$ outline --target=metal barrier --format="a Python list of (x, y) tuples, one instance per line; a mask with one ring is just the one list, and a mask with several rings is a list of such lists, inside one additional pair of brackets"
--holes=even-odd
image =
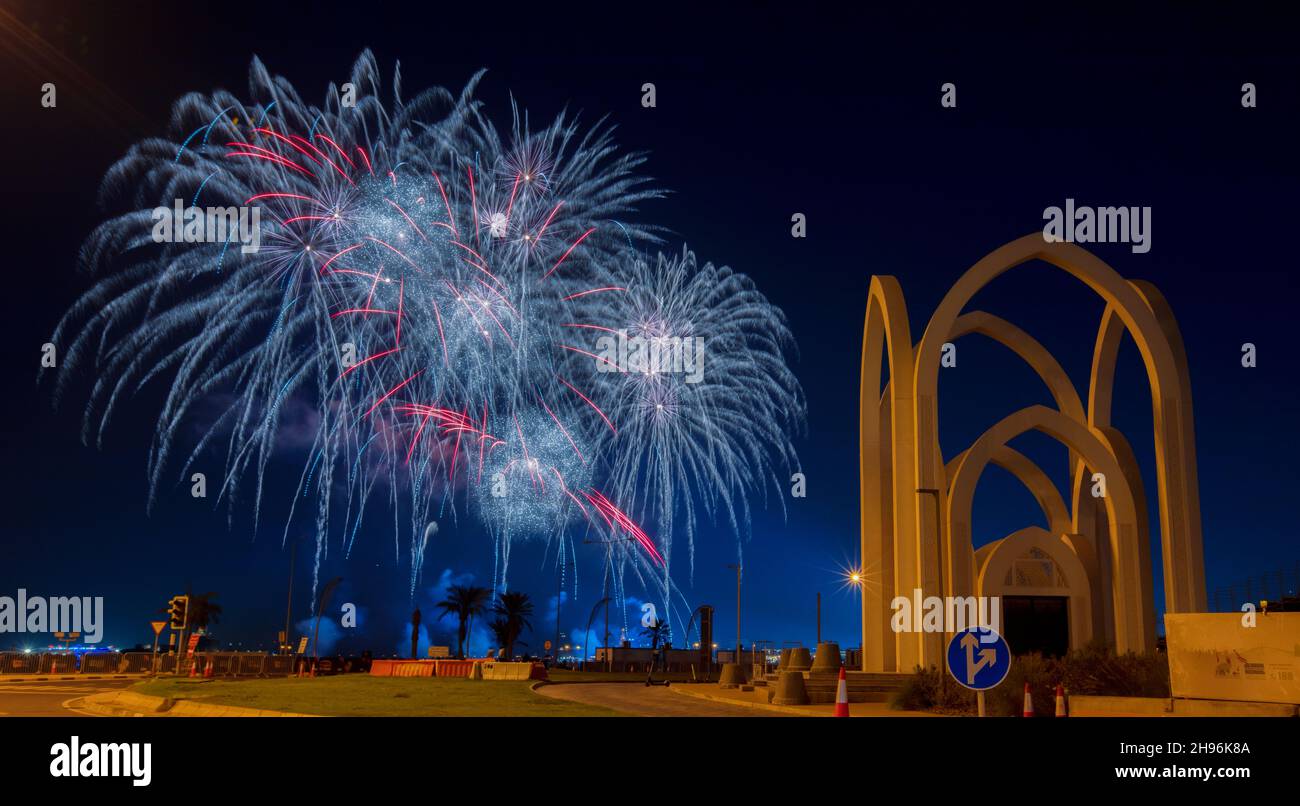
[(79, 658), (71, 652), (34, 652), (0, 651), (0, 679), (7, 675), (51, 675), (146, 674), (151, 673), (188, 675), (192, 665), (196, 666), (196, 674), (201, 677), (210, 665), (214, 676), (237, 676), (250, 677), (289, 676), (296, 673), (299, 656), (250, 652), (232, 653), (228, 652), (198, 653), (193, 657), (178, 658), (173, 654), (159, 654), (155, 657), (152, 652), (132, 652), (98, 651), (85, 653)]
[(127, 652), (122, 654), (117, 671), (121, 673), (133, 674), (138, 673), (146, 673), (152, 671), (153, 654), (146, 652)]
[[(232, 676), (236, 674), (238, 656), (233, 653), (215, 653), (204, 653), (212, 667), (211, 676)], [(205, 675), (209, 674), (206, 665), (201, 671)]]
[(29, 674), (39, 674), (42, 654), (19, 652), (0, 652), (0, 675)]
[(117, 672), (121, 657), (121, 653), (114, 651), (87, 652), (81, 656), (79, 673), (84, 674), (113, 674)]
[(267, 659), (267, 655), (260, 653), (240, 653), (236, 659), (234, 674), (241, 676), (259, 676), (263, 675)]
[(39, 667), (41, 674), (75, 674), (77, 670), (77, 657), (71, 653), (46, 652), (42, 654)]
[(266, 676), (287, 676), (295, 673), (295, 656), (289, 655), (274, 655), (265, 657), (265, 662), (262, 674)]

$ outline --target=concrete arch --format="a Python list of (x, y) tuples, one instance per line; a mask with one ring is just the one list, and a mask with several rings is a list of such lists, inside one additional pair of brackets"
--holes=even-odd
[(1085, 417), (1084, 406), (1076, 388), (1055, 357), (1039, 342), (1021, 328), (1002, 318), (984, 311), (971, 311), (957, 318), (949, 334), (950, 342), (972, 333), (983, 335), (1007, 347), (1029, 365), (1044, 382), (1061, 412), (1070, 417), (1083, 421)]
[[(1038, 527), (1031, 526), (1017, 531), (999, 541), (986, 552), (981, 552), (981, 563), (978, 571), (976, 593), (980, 596), (1030, 595), (1063, 596), (1068, 598), (1069, 642), (1070, 647), (1083, 647), (1093, 638), (1093, 613), (1092, 594), (1087, 571), (1079, 559), (1061, 537)], [(1048, 555), (1066, 580), (1066, 586), (1034, 587), (1008, 587), (1004, 581), (1016, 561), (1035, 549)]]
[(984, 433), (963, 456), (953, 475), (945, 513), (953, 534), (965, 533), (968, 546), (970, 514), (976, 483), (995, 451), (1013, 438), (1030, 430), (1038, 430), (1074, 449), (1089, 466), (1098, 468), (1107, 478), (1106, 512), (1109, 531), (1109, 554), (1113, 580), (1110, 593), (1114, 603), (1116, 650), (1143, 652), (1155, 648), (1154, 615), (1151, 580), (1143, 578), (1141, 553), (1143, 548), (1138, 539), (1138, 515), (1134, 500), (1119, 464), (1102, 435), (1087, 426), (1045, 406), (1031, 406), (1009, 415)]
[[(859, 402), (861, 555), (866, 580), (862, 590), (864, 671), (893, 671), (901, 658), (912, 659), (920, 656), (920, 642), (916, 633), (891, 633), (885, 617), (896, 590), (920, 587), (914, 522), (911, 516), (914, 479), (911, 468), (913, 430), (911, 388), (913, 372), (912, 337), (903, 293), (895, 277), (873, 276), (869, 288), (862, 343)], [(882, 364), (889, 361), (890, 394), (881, 401)]]
[[(991, 455), (990, 463), (1007, 471), (1017, 478), (1034, 497), (1048, 523), (1048, 531), (1055, 535), (1072, 533), (1072, 520), (1063, 496), (1045, 472), (1034, 462), (1012, 447), (1004, 444)], [(948, 462), (945, 468), (945, 477), (950, 478), (967, 452), (963, 452)]]
[[(1037, 464), (1013, 448), (1005, 444), (994, 448), (988, 462), (1006, 470), (1018, 479), (1034, 497), (1047, 520), (1049, 533), (1057, 537), (1072, 534), (1072, 523), (1069, 511), (1057, 487)], [(968, 517), (964, 522), (956, 522), (946, 519), (945, 534), (951, 538), (948, 550), (950, 559), (946, 577), (949, 582), (948, 595), (965, 595), (973, 588), (980, 564), (974, 550), (970, 522)], [(946, 467), (946, 477), (952, 479), (969, 451), (954, 458)]]
[[(1184, 421), (1188, 415), (1177, 360), (1167, 334), (1143, 295), (1103, 261), (1075, 244), (1045, 242), (1040, 232), (1010, 242), (987, 255), (961, 276), (941, 301), (929, 323), (914, 356), (914, 472), (918, 488), (944, 489), (942, 453), (937, 439), (937, 389), (940, 350), (964, 307), (979, 290), (1003, 273), (1034, 258), (1042, 260), (1078, 278), (1101, 296), (1133, 337), (1144, 362), (1152, 392), (1162, 537), (1165, 541), (1165, 578), (1176, 581), (1166, 592), (1166, 608), (1170, 613), (1204, 610), (1205, 601), (1203, 561), (1198, 521), (1187, 516), (1190, 506)], [(940, 519), (917, 497), (915, 508), (918, 541), (921, 545), (922, 579), (938, 577)], [(1116, 573), (1131, 577), (1133, 569), (1116, 569)]]
[[(1130, 281), (1131, 285), (1151, 310), (1172, 352), (1177, 376), (1176, 406), (1169, 430), (1171, 437), (1176, 437), (1183, 488), (1178, 516), (1189, 525), (1183, 532), (1173, 533), (1165, 527), (1163, 497), (1161, 539), (1164, 556), (1182, 553), (1199, 558), (1203, 557), (1202, 534), (1190, 376), (1184, 342), (1168, 302), (1154, 285), (1145, 281)], [(1089, 423), (1100, 428), (1110, 428), (1115, 374), (1119, 347), (1127, 328), (1114, 305), (1108, 304), (1102, 315), (1094, 350), (1088, 402)], [(1206, 593), (1203, 562), (1193, 563), (1180, 574), (1167, 561), (1163, 567), (1165, 592), (1175, 591), (1180, 601), (1194, 602), (1193, 612), (1206, 610)], [(1170, 541), (1183, 540), (1183, 545), (1176, 547)], [(1157, 494), (1164, 493), (1163, 485)]]
[[(1113, 639), (1110, 626), (1113, 621), (1112, 605), (1108, 597), (1099, 594), (1110, 585), (1109, 561), (1102, 549), (1108, 542), (1108, 527), (1104, 514), (1104, 503), (1091, 495), (1093, 469), (1080, 459), (1072, 485), (1073, 534), (1069, 540), (1082, 559), (1094, 582), (1094, 591), (1099, 593), (1094, 598), (1094, 623), (1109, 641)], [(1148, 517), (1148, 504), (1139, 464), (1130, 444), (1118, 430), (1111, 427), (1092, 428), (1106, 444), (1108, 449), (1118, 462), (1134, 501), (1137, 517), (1137, 539), (1141, 547), (1142, 576), (1148, 581), (1153, 580)]]

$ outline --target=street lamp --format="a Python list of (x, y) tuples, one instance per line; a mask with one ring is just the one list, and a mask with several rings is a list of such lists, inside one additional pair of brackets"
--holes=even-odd
[(609, 604), (608, 585), (612, 569), (612, 546), (616, 543), (623, 543), (630, 542), (634, 538), (622, 538), (610, 540), (583, 540), (584, 544), (600, 544), (606, 546), (606, 560), (603, 584), (603, 600), (605, 609), (603, 645), (607, 672), (612, 672), (612, 654), (609, 647)]
[(728, 564), (727, 568), (736, 570), (736, 601), (737, 605), (736, 618), (736, 652), (735, 661), (737, 664), (741, 663), (742, 644), (741, 643), (741, 564)]
[[(844, 586), (855, 588), (860, 596), (864, 595), (865, 575), (861, 567), (850, 567), (843, 572)], [(865, 640), (863, 640), (860, 654), (860, 670), (866, 672)], [(862, 604), (860, 600), (859, 605), (859, 619), (865, 616), (861, 611)]]
[[(939, 593), (941, 600), (946, 595), (943, 570), (946, 554), (943, 542), (943, 535), (940, 499), (941, 490), (932, 488), (917, 488), (915, 493), (932, 495), (934, 501), (936, 534), (938, 540), (939, 578)], [(941, 664), (941, 686), (942, 696), (946, 702), (946, 682), (948, 674), (946, 652), (942, 640), (939, 653)], [(941, 633), (946, 641), (946, 628)]]

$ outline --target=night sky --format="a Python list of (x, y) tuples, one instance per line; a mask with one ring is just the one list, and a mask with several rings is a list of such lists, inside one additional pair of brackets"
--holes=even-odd
[[(687, 243), (701, 259), (743, 270), (787, 314), (800, 349), (793, 364), (809, 400), (809, 433), (796, 442), (809, 496), (759, 514), (745, 546), (742, 640), (814, 641), (815, 593), (823, 593), (823, 633), (850, 647), (859, 644), (857, 599), (840, 578), (857, 555), (857, 389), (862, 320), (870, 275), (894, 274), (905, 291), (915, 339), (950, 283), (988, 251), (1043, 227), (1042, 209), (1065, 204), (1152, 206), (1152, 249), (1136, 255), (1125, 245), (1089, 246), (1124, 276), (1149, 280), (1163, 291), (1179, 320), (1191, 365), (1207, 575), (1210, 589), (1295, 564), (1300, 556), (1292, 520), (1299, 472), (1289, 458), (1298, 440), (1294, 259), (1299, 86), (1293, 27), (1242, 12), (1220, 16), (1146, 12), (1147, 18), (987, 18), (969, 10), (901, 20), (804, 4), (757, 4), (709, 13), (646, 4), (590, 7), (372, 3), (330, 4), (136, 4), (4, 3), (3, 76), (6, 277), (2, 299), (8, 376), (3, 397), (4, 520), (0, 530), (0, 595), (105, 596), (108, 642), (126, 646), (152, 638), (147, 623), (173, 592), (215, 590), (226, 611), (215, 633), (226, 644), (269, 648), (284, 623), (289, 554), (279, 537), (301, 465), (287, 460), (266, 493), (270, 505), (260, 534), (178, 483), (147, 516), (145, 459), (162, 390), (149, 387), (115, 423), (100, 451), (79, 441), (82, 400), (54, 409), (48, 386), (35, 383), (41, 346), (89, 278), (76, 272), (76, 250), (99, 218), (94, 199), (104, 172), (134, 140), (165, 132), (171, 103), (185, 92), (224, 88), (246, 96), (248, 63), (255, 54), (316, 103), (369, 46), (387, 75), (400, 59), (405, 93), (434, 84), (458, 90), (479, 67), (489, 68), (478, 94), (499, 126), (508, 124), (511, 93), (540, 121), (568, 107), (590, 124), (608, 114), (622, 148), (651, 152), (645, 172), (672, 194), (642, 207), (639, 220), (670, 227), (669, 252)], [(1010, 319), (1051, 348), (1084, 395), (1101, 300), (1066, 274), (1022, 267), (997, 280), (971, 304)], [(1016, 407), (1051, 402), (1045, 387), (1006, 350), (976, 336), (960, 341), (958, 366), (941, 373), (941, 442), (949, 458)], [(408, 613), (406, 550), (387, 528), (360, 537), (349, 561), (334, 550), (320, 576), (345, 578), (334, 603), (355, 602), (363, 619), (336, 647), (387, 654), (401, 647)], [(448, 642), (455, 621), (435, 622), (436, 588), (457, 581), (491, 585), (492, 545), (464, 518), (435, 538), (416, 599), (439, 644)], [(734, 642), (736, 541), (726, 528), (703, 524), (691, 580), (681, 553), (676, 578), (690, 602), (716, 605), (720, 645)], [(1122, 348), (1115, 421), (1136, 449), (1151, 503), (1158, 606), (1160, 564), (1149, 390), (1132, 341)], [(990, 467), (975, 498), (976, 545), (1044, 521), (1031, 496), (1003, 471)], [(540, 541), (515, 548), (510, 583), (538, 602), (531, 652), (553, 634), (554, 569)], [(563, 631), (579, 631), (600, 594), (602, 549), (580, 553), (577, 600), (564, 602)], [(1064, 484), (1065, 450), (1032, 433), (1013, 442)], [(293, 621), (308, 618), (311, 551), (303, 523)], [(32, 58), (14, 55), (15, 20), (38, 31), (52, 48)], [(58, 84), (58, 108), (40, 108), (40, 85)], [(958, 108), (941, 109), (939, 86), (957, 84)], [(1242, 109), (1240, 86), (1258, 86), (1259, 107)], [(1258, 367), (1241, 367), (1242, 343), (1258, 345)], [(809, 237), (791, 238), (790, 218), (805, 213)], [(657, 107), (640, 106), (644, 82), (656, 83)]]

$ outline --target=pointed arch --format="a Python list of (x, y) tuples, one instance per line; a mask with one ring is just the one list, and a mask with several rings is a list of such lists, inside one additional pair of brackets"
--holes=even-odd
[[(1083, 646), (1091, 640), (1094, 634), (1092, 591), (1087, 570), (1069, 544), (1060, 536), (1038, 527), (1031, 526), (1020, 530), (982, 549), (979, 555), (975, 590), (979, 596), (1029, 595), (1064, 596), (1069, 600), (1068, 615), (1071, 647)], [(1013, 571), (1016, 561), (1035, 549), (1047, 555), (1061, 575), (1065, 584), (1036, 589), (1021, 586), (1009, 587), (1004, 581), (1009, 572)]]
[(969, 522), (975, 487), (983, 471), (996, 451), (1010, 440), (1031, 430), (1037, 430), (1072, 448), (1091, 466), (1099, 469), (1107, 478), (1106, 512), (1109, 530), (1109, 552), (1113, 579), (1110, 594), (1114, 603), (1116, 649), (1120, 652), (1149, 652), (1155, 645), (1152, 581), (1143, 577), (1141, 552), (1146, 549), (1138, 539), (1136, 504), (1121, 468), (1103, 435), (1086, 425), (1045, 406), (1031, 406), (1011, 414), (985, 432), (960, 459), (954, 472), (947, 502), (946, 519), (954, 531)]
[[(1166, 332), (1146, 298), (1102, 260), (1072, 243), (1047, 243), (1040, 232), (1017, 239), (989, 253), (962, 275), (940, 302), (925, 331), (914, 357), (914, 466), (918, 488), (944, 488), (942, 455), (937, 436), (937, 388), (940, 350), (966, 304), (981, 289), (1001, 274), (1027, 261), (1039, 259), (1076, 277), (1099, 294), (1133, 337), (1144, 362), (1152, 395), (1159, 502), (1166, 579), (1175, 582), (1166, 592), (1166, 608), (1170, 613), (1204, 610), (1205, 601), (1203, 560), (1198, 520), (1188, 514), (1196, 498), (1188, 489), (1196, 474), (1188, 472), (1187, 422), (1190, 412), (1174, 350)], [(925, 565), (938, 562), (939, 522), (917, 501), (915, 517)], [(930, 567), (922, 567), (923, 578), (929, 575)]]
[[(1183, 472), (1176, 478), (1184, 485), (1178, 501), (1175, 515), (1188, 525), (1186, 529), (1178, 531), (1167, 529), (1163, 482), (1158, 492), (1161, 496), (1161, 541), (1164, 556), (1191, 556), (1198, 560), (1181, 569), (1166, 560), (1163, 570), (1168, 612), (1185, 612), (1169, 605), (1170, 596), (1196, 612), (1204, 611), (1207, 606), (1203, 559), (1202, 533), (1190, 377), (1184, 342), (1168, 302), (1158, 289), (1150, 282), (1137, 280), (1129, 282), (1153, 314), (1171, 350), (1176, 375), (1175, 384), (1177, 407), (1170, 407), (1172, 420), (1168, 429), (1169, 439), (1176, 443), (1178, 462)], [(1119, 347), (1127, 327), (1115, 306), (1109, 303), (1103, 312), (1094, 349), (1088, 403), (1089, 423), (1099, 428), (1109, 428), (1111, 424), (1113, 392)]]
[[(904, 295), (895, 277), (873, 276), (870, 283), (864, 323), (860, 376), (859, 427), (861, 557), (866, 578), (862, 590), (864, 671), (892, 671), (902, 658), (910, 658), (916, 653), (916, 633), (895, 634), (888, 630), (887, 611), (896, 591), (919, 586), (914, 524), (909, 514), (914, 481), (911, 466), (913, 429), (912, 422), (911, 380), (913, 373), (912, 339)], [(892, 396), (881, 401), (882, 367), (887, 359)]]

